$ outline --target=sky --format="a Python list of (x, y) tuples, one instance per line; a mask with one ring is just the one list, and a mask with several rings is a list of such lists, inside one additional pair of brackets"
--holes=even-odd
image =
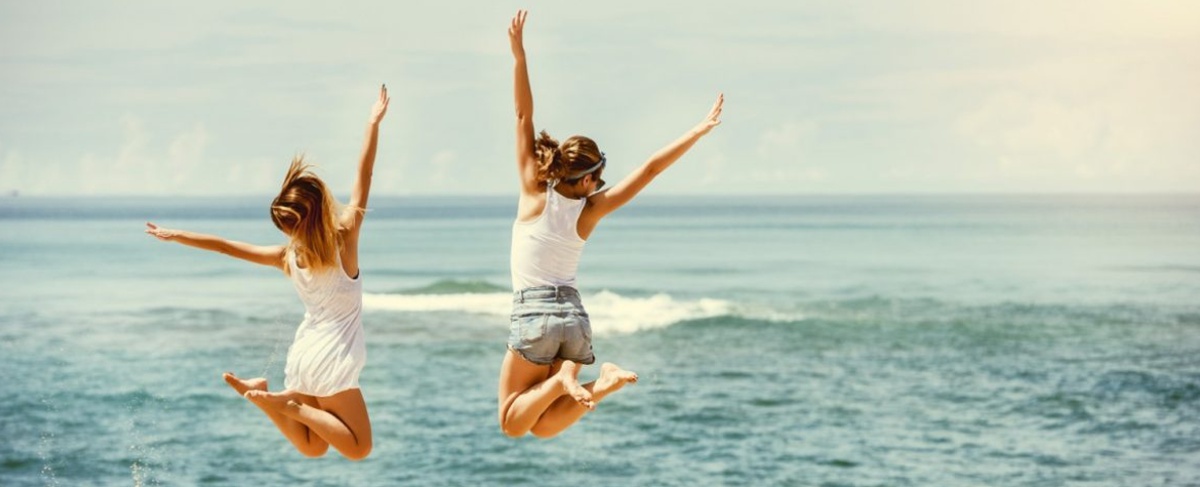
[(381, 128), (373, 195), (515, 195), (517, 180), (513, 155), (512, 60), (505, 29), (518, 7), (531, 10), (524, 34), (535, 104), (534, 125), (561, 139), (579, 133), (595, 139), (610, 160), (605, 179), (613, 182), (702, 120), (719, 92), (727, 96), (722, 123), (646, 190), (657, 194), (749, 194), (1188, 192), (1200, 191), (1200, 2), (1189, 1), (756, 1), (545, 1), (289, 2), (37, 1), (0, 0), (0, 193), (27, 195), (273, 195), (292, 156), (302, 152), (336, 191), (347, 194), (378, 85), (388, 85), (393, 101)]

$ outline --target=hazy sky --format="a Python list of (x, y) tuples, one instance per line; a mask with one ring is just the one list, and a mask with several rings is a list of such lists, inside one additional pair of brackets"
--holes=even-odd
[(4, 1), (0, 1), (0, 190), (32, 194), (273, 194), (293, 153), (305, 152), (339, 193), (347, 192), (377, 84), (387, 82), (394, 98), (381, 132), (375, 194), (512, 194), (515, 190), (510, 54), (506, 34), (509, 18), (519, 6), (531, 9), (526, 36), (538, 126), (561, 138), (580, 132), (597, 140), (611, 162), (605, 178), (613, 182), (701, 119), (719, 91), (727, 94), (724, 122), (651, 187), (653, 193), (846, 193), (1124, 191), (1200, 191), (1200, 1), (781, 1), (430, 2)]

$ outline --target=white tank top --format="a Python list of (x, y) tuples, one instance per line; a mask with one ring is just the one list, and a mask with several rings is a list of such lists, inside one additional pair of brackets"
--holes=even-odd
[(554, 190), (555, 180), (547, 184), (546, 204), (541, 215), (529, 222), (516, 221), (513, 226), (510, 264), (514, 291), (539, 286), (576, 286), (576, 275), (582, 251), (586, 241), (577, 235), (577, 222), (587, 200), (566, 198)]

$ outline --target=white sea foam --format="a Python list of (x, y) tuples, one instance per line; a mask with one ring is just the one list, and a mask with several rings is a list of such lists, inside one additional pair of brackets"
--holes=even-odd
[(697, 300), (676, 300), (666, 294), (658, 294), (643, 298), (625, 297), (609, 291), (603, 291), (587, 298), (586, 305), (590, 316), (594, 332), (598, 334), (611, 333), (629, 333), (647, 329), (660, 328), (676, 323), (691, 320), (727, 315), (732, 312), (733, 306), (730, 302), (718, 299), (704, 298)]
[(470, 313), (505, 315), (510, 314), (512, 296), (508, 293), (469, 293), (447, 294), (378, 294), (364, 293), (363, 298), (364, 309), (414, 312), (455, 311)]
[[(584, 296), (583, 300), (590, 317), (593, 330), (595, 334), (628, 333), (667, 326), (680, 322), (732, 314), (735, 306), (727, 300), (707, 298), (695, 300), (677, 300), (666, 294), (658, 294), (646, 297), (626, 297), (610, 291), (602, 291), (594, 294)], [(414, 294), (368, 294), (362, 296), (365, 309), (413, 312), (451, 311), (502, 316), (508, 316), (511, 312), (511, 293)]]

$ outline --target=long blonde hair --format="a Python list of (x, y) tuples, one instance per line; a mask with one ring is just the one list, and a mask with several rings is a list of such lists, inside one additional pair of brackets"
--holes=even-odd
[[(275, 225), (290, 237), (289, 247), (306, 267), (315, 272), (328, 270), (338, 265), (338, 255), (343, 243), (336, 218), (340, 206), (321, 179), (310, 170), (311, 166), (305, 163), (302, 154), (294, 157), (284, 179), (279, 195), (273, 201), (271, 207), (271, 218)], [(285, 272), (290, 272), (290, 266), (284, 264)]]
[(534, 149), (538, 162), (537, 178), (538, 182), (546, 182), (565, 179), (571, 174), (594, 166), (600, 162), (602, 155), (596, 143), (588, 137), (576, 135), (564, 140), (561, 144), (543, 130), (535, 140)]

